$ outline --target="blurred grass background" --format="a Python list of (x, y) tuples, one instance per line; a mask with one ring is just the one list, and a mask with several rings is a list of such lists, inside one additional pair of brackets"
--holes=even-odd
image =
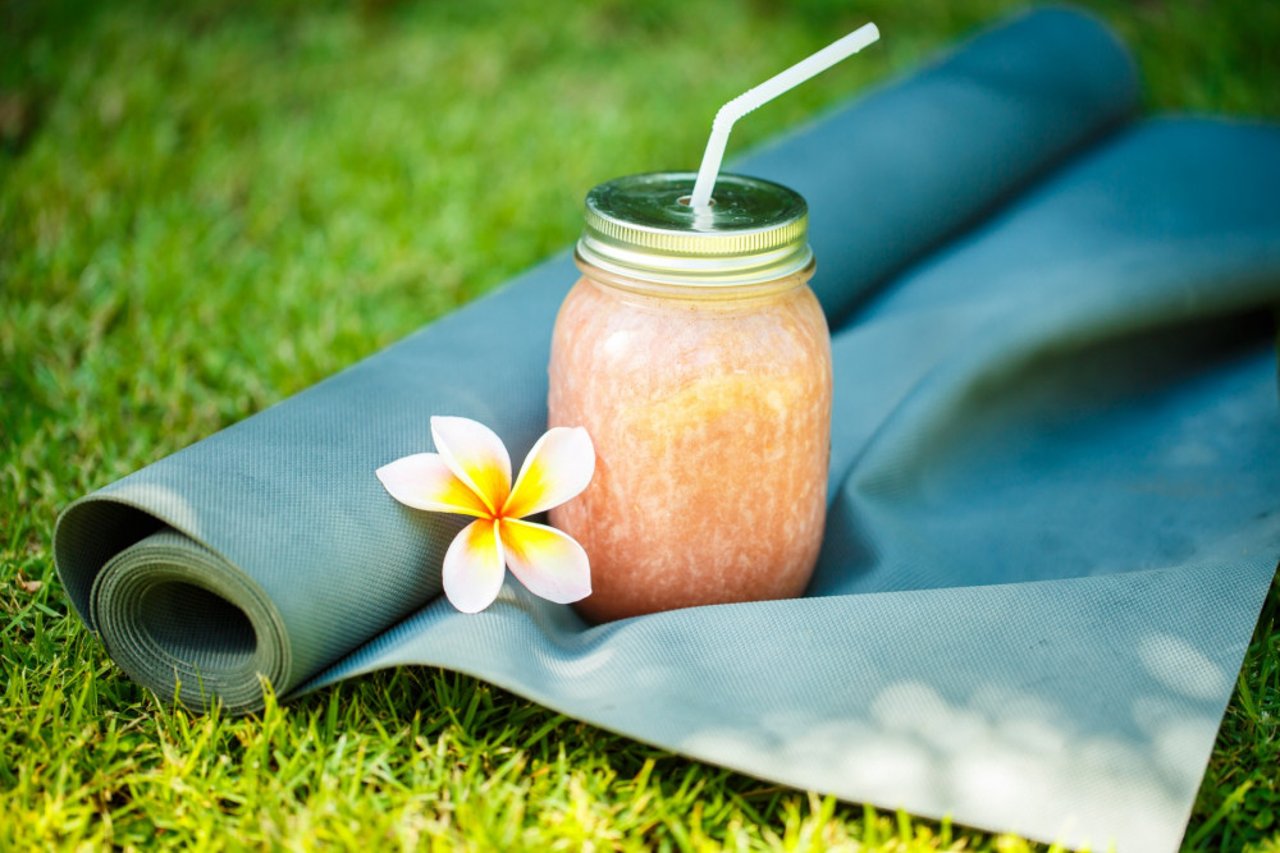
[[(55, 513), (72, 499), (255, 412), (405, 335), (567, 244), (578, 231), (580, 198), (591, 185), (622, 173), (696, 165), (712, 114), (724, 100), (869, 19), (886, 33), (879, 46), (743, 121), (730, 155), (921, 59), (1013, 5), (1002, 0), (622, 2), (274, 2), (121, 0), (113, 4), (0, 0), (0, 785), (0, 850), (40, 846), (383, 847), (771, 849), (1024, 850), (1026, 843), (809, 796), (666, 754), (572, 721), (466, 677), (424, 669), (377, 674), (249, 719), (197, 718), (160, 704), (127, 681), (69, 611), (54, 576), (49, 545)], [(1131, 44), (1143, 68), (1149, 108), (1280, 117), (1280, 3), (1100, 0), (1089, 4)], [(1187, 848), (1280, 850), (1280, 637), (1274, 588), (1248, 654), (1188, 831)]]

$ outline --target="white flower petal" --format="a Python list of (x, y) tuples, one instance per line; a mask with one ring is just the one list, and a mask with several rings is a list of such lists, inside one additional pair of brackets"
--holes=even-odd
[(431, 432), (437, 450), (450, 470), (482, 499), (492, 513), (496, 514), (506, 501), (511, 487), (511, 464), (509, 455), (500, 438), (487, 426), (468, 418), (437, 416), (431, 418)]
[(489, 519), (478, 519), (469, 524), (456, 536), (445, 555), (443, 563), (443, 585), (447, 598), (459, 610), (465, 613), (476, 613), (488, 607), (495, 600), (501, 589), (505, 573), (503, 545), (495, 529), (498, 523)]
[(488, 514), (483, 501), (464, 483), (452, 473), (438, 453), (421, 453), (400, 458), (377, 469), (376, 475), (394, 499), (415, 509), (463, 514), (482, 517)]
[(549, 526), (513, 519), (504, 519), (501, 523), (500, 535), (509, 567), (522, 584), (536, 595), (557, 603), (569, 603), (583, 599), (592, 593), (588, 555), (578, 542), (566, 534)]
[(596, 458), (593, 444), (587, 431), (581, 427), (556, 427), (545, 433), (529, 452), (503, 511), (504, 516), (520, 518), (558, 506), (579, 494), (587, 487), (594, 473)]

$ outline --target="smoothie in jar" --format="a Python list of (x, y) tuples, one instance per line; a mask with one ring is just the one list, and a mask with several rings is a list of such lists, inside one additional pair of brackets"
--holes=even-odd
[(587, 619), (600, 621), (695, 605), (792, 597), (802, 594), (816, 561), (824, 523), (830, 428), (831, 370), (829, 335), (822, 310), (807, 284), (814, 267), (807, 241), (807, 209), (802, 198), (786, 188), (758, 179), (721, 175), (711, 213), (691, 210), (685, 202), (693, 175), (661, 173), (619, 179), (594, 189), (587, 199), (587, 222), (577, 259), (583, 275), (567, 297), (557, 319), (550, 367), (549, 424), (587, 427), (597, 451), (596, 476), (581, 497), (552, 511), (552, 522), (581, 542), (591, 560), (594, 593), (576, 606)]

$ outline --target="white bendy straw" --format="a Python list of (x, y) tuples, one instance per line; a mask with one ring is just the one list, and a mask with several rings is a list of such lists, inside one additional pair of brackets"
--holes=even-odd
[(856, 30), (726, 103), (716, 114), (689, 203), (694, 208), (708, 207), (732, 127), (736, 120), (843, 60), (878, 40), (880, 33), (875, 23), (869, 23)]

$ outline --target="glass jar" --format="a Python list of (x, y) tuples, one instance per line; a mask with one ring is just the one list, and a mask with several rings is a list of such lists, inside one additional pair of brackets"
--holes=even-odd
[(807, 239), (807, 205), (798, 194), (771, 181), (721, 174), (712, 207), (694, 211), (686, 202), (694, 181), (693, 173), (658, 173), (621, 178), (596, 187), (587, 195), (584, 232), (575, 257), (583, 275), (565, 299), (556, 321), (550, 366), (549, 421), (552, 426), (585, 426), (597, 451), (596, 475), (583, 495), (551, 511), (551, 522), (580, 541), (591, 560), (593, 594), (576, 606), (587, 619), (601, 621), (695, 605), (793, 597), (803, 593), (814, 568), (823, 533), (830, 443), (831, 364), (829, 332), (819, 303), (807, 284), (815, 267)]

